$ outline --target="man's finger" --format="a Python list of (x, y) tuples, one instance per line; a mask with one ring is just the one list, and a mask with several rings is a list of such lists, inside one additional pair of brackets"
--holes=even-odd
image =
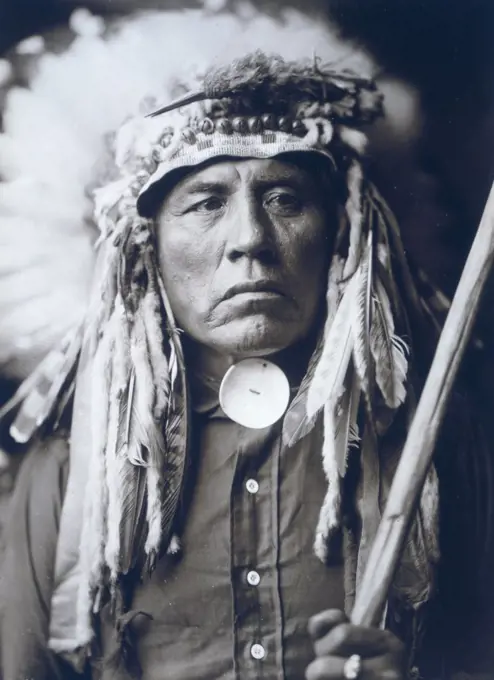
[(345, 660), (337, 657), (322, 657), (314, 660), (307, 668), (305, 674), (306, 680), (334, 680), (343, 678), (344, 666)]
[(345, 614), (341, 610), (335, 609), (323, 611), (311, 617), (308, 624), (308, 630), (310, 635), (313, 640), (316, 640), (322, 637), (331, 631), (336, 626), (340, 625), (348, 620)]
[(316, 640), (314, 646), (316, 656), (332, 656), (347, 657), (355, 653), (359, 654), (364, 658), (369, 658), (391, 653), (398, 655), (402, 653), (403, 645), (395, 636), (388, 631), (372, 628), (351, 625), (347, 623), (343, 623), (334, 627), (326, 634)]
[[(394, 658), (387, 656), (382, 656), (374, 659), (362, 660), (362, 664), (358, 677), (359, 680), (402, 680), (405, 676)], [(339, 657), (322, 657), (315, 660), (307, 667), (305, 675), (306, 680), (341, 680), (344, 676), (344, 667), (347, 659)]]

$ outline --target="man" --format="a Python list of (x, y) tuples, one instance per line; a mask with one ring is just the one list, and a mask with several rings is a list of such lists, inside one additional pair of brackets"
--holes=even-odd
[[(316, 62), (290, 63), (258, 53), (206, 74), (201, 88), (148, 117), (128, 122), (117, 137), (115, 155), (118, 179), (95, 192), (95, 218), (101, 232), (92, 303), (84, 322), (33, 377), (11, 431), (24, 442), (43, 426), (18, 480), (7, 547), (2, 644), (4, 679), (67, 677), (70, 668), (97, 678), (249, 679), (402, 678), (416, 666), (426, 607), (432, 596), (438, 558), (438, 488), (435, 470), (431, 469), (379, 630), (353, 626), (347, 622), (429, 358), (428, 342), (434, 333), (427, 301), (419, 296), (406, 263), (394, 218), (363, 170), (366, 137), (360, 128), (381, 114), (381, 99), (372, 82), (347, 72), (336, 72)], [(77, 379), (70, 428), (65, 425), (76, 363)]]

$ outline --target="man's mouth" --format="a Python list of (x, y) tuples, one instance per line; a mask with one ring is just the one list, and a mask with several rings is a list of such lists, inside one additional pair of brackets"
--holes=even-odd
[(280, 285), (275, 282), (268, 280), (256, 280), (258, 281), (246, 282), (232, 286), (226, 293), (223, 299), (227, 300), (239, 295), (245, 295), (252, 298), (264, 298), (286, 296)]

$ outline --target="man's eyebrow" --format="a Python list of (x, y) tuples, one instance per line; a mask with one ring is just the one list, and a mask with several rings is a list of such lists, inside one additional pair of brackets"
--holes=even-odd
[(254, 187), (261, 189), (267, 189), (272, 188), (278, 186), (284, 186), (292, 188), (300, 188), (304, 186), (305, 182), (301, 178), (293, 176), (283, 176), (285, 177), (260, 178), (254, 182)]
[(195, 180), (182, 187), (182, 190), (185, 194), (190, 195), (206, 193), (225, 193), (228, 188), (225, 182), (217, 181), (211, 181)]
[[(181, 188), (181, 194), (191, 196), (199, 194), (206, 194), (210, 193), (217, 194), (228, 194), (232, 189), (230, 183), (222, 180), (202, 180), (198, 178), (190, 181)], [(296, 176), (287, 175), (280, 177), (264, 177), (258, 178), (253, 181), (253, 188), (258, 191), (263, 191), (271, 189), (275, 187), (286, 187), (294, 189), (298, 189), (303, 188), (308, 182)]]

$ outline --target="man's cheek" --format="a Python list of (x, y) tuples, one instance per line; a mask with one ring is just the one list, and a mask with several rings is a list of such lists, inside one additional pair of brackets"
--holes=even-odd
[(192, 249), (186, 244), (181, 245), (176, 243), (170, 244), (162, 243), (160, 249), (160, 266), (165, 286), (180, 286), (187, 285), (188, 280), (196, 276), (196, 286), (202, 282), (197, 280), (200, 276), (203, 268), (200, 257), (196, 257)]
[[(285, 269), (288, 275), (298, 280), (298, 284), (312, 287), (315, 282), (319, 282), (326, 273), (329, 265), (329, 254), (326, 253), (325, 244), (320, 244), (311, 243), (305, 244), (305, 248), (300, 247), (287, 258)], [(294, 243), (294, 249), (296, 248)]]

